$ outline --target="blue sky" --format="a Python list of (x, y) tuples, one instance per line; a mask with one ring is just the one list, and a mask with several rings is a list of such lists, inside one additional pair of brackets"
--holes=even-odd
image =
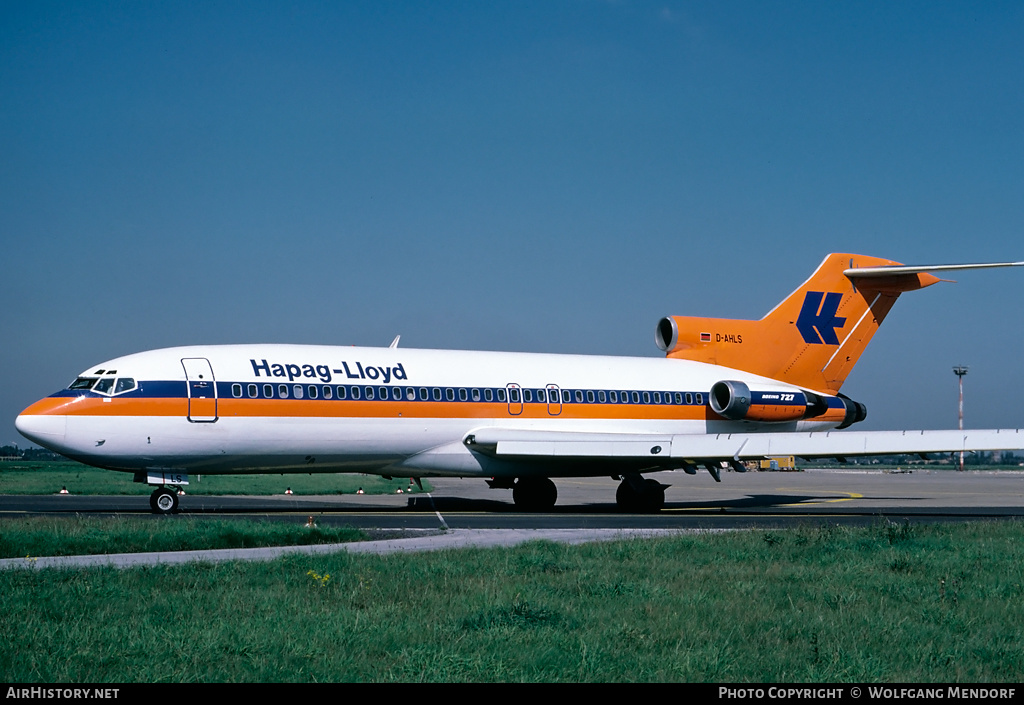
[[(386, 345), (399, 333), (403, 346), (656, 356), (654, 325), (665, 314), (759, 318), (805, 279), (829, 251), (849, 251), (916, 264), (1024, 260), (1024, 3), (787, 3), (519, 0), (512, 2), (101, 3), (7, 2), (0, 4), (0, 320), (0, 443), (19, 440), (12, 421), (24, 406), (64, 386), (85, 367), (129, 352), (178, 344), (261, 342)], [(966, 364), (967, 426), (1024, 426), (1016, 394), (1022, 387), (1024, 271), (970, 273), (901, 299), (843, 389), (870, 409), (865, 429), (955, 427), (957, 364)]]

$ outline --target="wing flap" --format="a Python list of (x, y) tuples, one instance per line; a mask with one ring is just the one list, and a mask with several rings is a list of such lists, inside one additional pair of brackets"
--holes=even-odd
[(771, 456), (790, 455), (805, 457), (824, 457), (932, 453), (971, 451), (1003, 451), (1024, 449), (1024, 429), (1010, 429), (931, 431), (910, 431), (782, 433), (679, 435), (532, 431), (513, 429), (489, 428), (475, 431), (467, 437), (466, 444), (475, 450), (499, 457), (645, 459), (663, 461), (669, 458), (688, 461), (761, 459)]

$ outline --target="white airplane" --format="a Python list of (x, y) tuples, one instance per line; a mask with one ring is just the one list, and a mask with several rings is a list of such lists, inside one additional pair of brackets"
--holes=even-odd
[(719, 481), (722, 466), (743, 471), (742, 461), (774, 456), (833, 457), (880, 454), (1024, 449), (1024, 434), (1020, 430), (855, 432), (838, 431), (866, 418), (865, 407), (839, 393), (842, 384), (899, 294), (941, 282), (932, 272), (1020, 265), (1024, 262), (910, 267), (879, 258), (832, 253), (803, 285), (759, 321), (666, 316), (656, 327), (656, 343), (668, 355), (663, 359), (569, 355), (399, 349), (347, 347), (284, 345), (237, 345), (177, 347), (128, 355), (87, 368), (68, 387), (31, 405), (17, 417), (16, 428), (32, 442), (89, 465), (135, 474), (135, 481), (157, 485), (150, 502), (155, 513), (175, 512), (178, 500), (173, 488), (188, 484), (188, 474), (354, 472), (414, 478), (444, 476), (488, 478), (492, 487), (512, 489), (516, 506), (540, 511), (554, 506), (557, 494), (552, 477), (608, 475), (621, 480), (615, 499), (625, 511), (655, 511), (663, 507), (665, 486), (643, 472), (705, 468)]

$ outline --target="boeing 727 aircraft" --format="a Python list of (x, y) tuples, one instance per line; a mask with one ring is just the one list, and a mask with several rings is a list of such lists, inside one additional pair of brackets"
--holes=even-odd
[(609, 475), (621, 480), (616, 501), (626, 511), (657, 511), (664, 503), (664, 484), (642, 476), (646, 471), (707, 469), (718, 481), (721, 467), (744, 470), (743, 461), (781, 455), (819, 457), (1021, 449), (1024, 437), (1020, 430), (851, 432), (842, 430), (866, 418), (865, 406), (839, 393), (844, 381), (899, 295), (941, 281), (935, 274), (956, 270), (1020, 265), (1024, 262), (970, 265), (904, 266), (887, 259), (832, 253), (803, 285), (759, 321), (666, 316), (656, 327), (656, 341), (665, 359), (542, 354), (286, 345), (237, 345), (178, 347), (128, 355), (87, 368), (67, 387), (33, 404), (17, 417), (17, 429), (33, 442), (86, 464), (134, 474), (136, 481), (157, 485), (150, 502), (155, 512), (168, 513), (177, 509), (175, 488), (188, 483), (189, 474), (353, 472), (415, 478), (446, 476), (487, 478), (492, 487), (512, 489), (516, 506), (543, 511), (556, 503), (556, 487), (550, 478)]

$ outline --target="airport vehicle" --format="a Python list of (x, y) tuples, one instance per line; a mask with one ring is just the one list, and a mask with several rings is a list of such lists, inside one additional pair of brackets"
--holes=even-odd
[(165, 513), (177, 509), (175, 488), (188, 483), (189, 474), (354, 472), (414, 478), (445, 476), (487, 479), (492, 487), (511, 489), (516, 506), (542, 511), (555, 505), (557, 493), (552, 477), (609, 475), (622, 480), (615, 498), (628, 511), (654, 511), (663, 507), (665, 486), (643, 473), (671, 469), (694, 475), (702, 465), (719, 481), (722, 467), (745, 471), (743, 461), (786, 455), (817, 457), (1020, 449), (1024, 436), (1019, 430), (851, 432), (842, 430), (866, 418), (865, 406), (839, 393), (844, 381), (899, 295), (941, 281), (935, 274), (960, 269), (1024, 265), (1024, 262), (916, 267), (861, 255), (830, 254), (806, 282), (759, 321), (670, 316), (658, 322), (655, 338), (666, 357), (650, 358), (405, 349), (394, 343), (388, 348), (281, 345), (235, 345), (178, 347), (128, 355), (87, 368), (68, 387), (27, 407), (15, 422), (20, 432), (33, 442), (90, 465), (135, 474), (135, 480), (155, 485), (152, 510)]

